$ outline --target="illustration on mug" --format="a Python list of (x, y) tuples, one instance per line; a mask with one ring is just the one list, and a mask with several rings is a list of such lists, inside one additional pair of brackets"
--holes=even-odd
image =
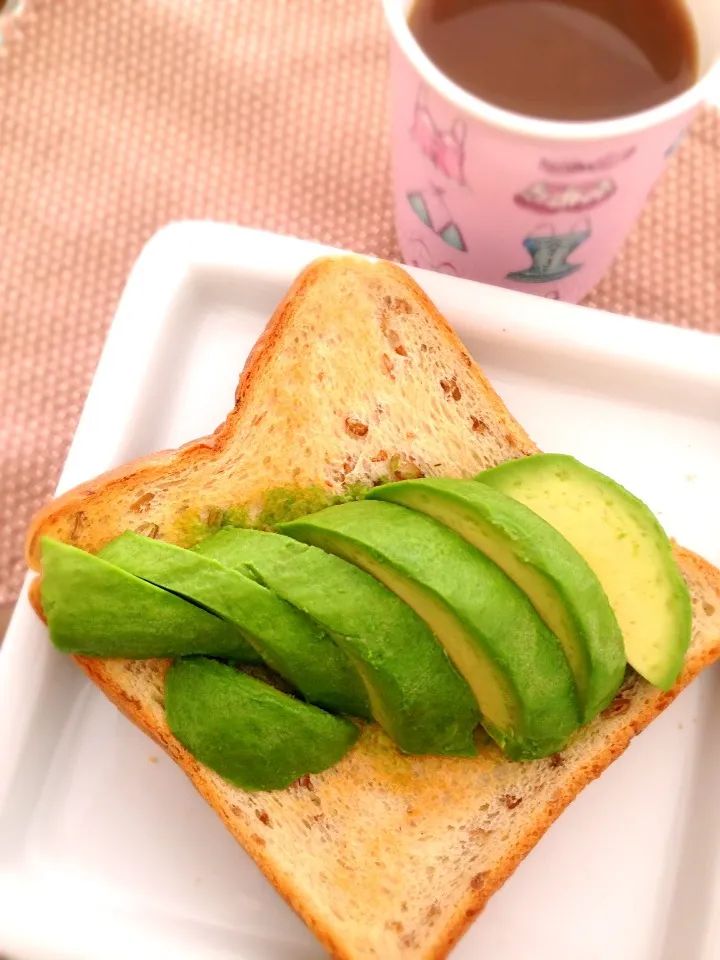
[(524, 283), (541, 283), (559, 281), (581, 269), (584, 264), (568, 262), (568, 257), (591, 236), (590, 222), (586, 218), (582, 223), (576, 224), (568, 232), (557, 234), (552, 224), (539, 224), (532, 233), (523, 240), (523, 245), (533, 261), (529, 267), (506, 274), (507, 279)]
[(624, 162), (634, 155), (637, 146), (630, 146), (625, 148), (609, 152), (594, 160), (589, 161), (581, 159), (572, 160), (544, 158), (540, 163), (540, 168), (547, 173), (556, 176), (563, 176), (597, 172), (605, 172)]
[(467, 248), (462, 232), (454, 220), (446, 202), (444, 189), (434, 184), (429, 184), (427, 188), (423, 190), (410, 191), (406, 195), (409, 204), (415, 214), (423, 224), (448, 245), (461, 252), (466, 252)]
[(413, 122), (410, 132), (412, 137), (437, 171), (462, 186), (466, 185), (464, 172), (466, 127), (463, 117), (456, 117), (448, 128), (442, 129), (435, 121), (430, 111), (428, 101), (429, 91), (425, 85), (421, 84), (418, 90), (414, 111)]
[(617, 185), (610, 177), (597, 180), (574, 183), (555, 184), (543, 181), (535, 183), (514, 195), (514, 202), (520, 207), (537, 213), (550, 214), (561, 212), (574, 213), (588, 211), (607, 201), (616, 193)]
[(446, 260), (439, 262), (434, 261), (426, 244), (420, 237), (415, 237), (410, 239), (409, 248), (409, 256), (407, 261), (409, 265), (431, 270), (449, 275), (458, 276), (458, 269), (450, 262)]

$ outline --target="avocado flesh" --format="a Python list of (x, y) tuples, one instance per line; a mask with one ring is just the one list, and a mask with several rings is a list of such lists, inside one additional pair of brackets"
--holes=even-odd
[(231, 783), (247, 791), (284, 789), (304, 775), (322, 772), (340, 761), (357, 739), (359, 731), (351, 722), (328, 714), (316, 707), (299, 701), (227, 665), (203, 657), (177, 660), (168, 670), (165, 681), (165, 712), (170, 730), (195, 758)]
[(61, 542), (44, 537), (41, 544), (41, 600), (52, 643), (63, 652), (93, 657), (142, 659), (170, 657), (187, 654), (204, 654), (231, 659), (242, 659), (247, 643), (234, 626), (177, 596), (135, 577), (98, 557)]
[(128, 531), (101, 549), (99, 556), (133, 575), (200, 605), (237, 627), (248, 642), (257, 662), (262, 660), (298, 690), (307, 700), (331, 711), (370, 718), (370, 706), (362, 682), (348, 659), (328, 635), (311, 620), (263, 586), (210, 558), (162, 541), (155, 541)]
[(579, 725), (579, 713), (572, 675), (558, 639), (546, 628), (523, 593), (494, 563), (449, 529), (429, 517), (394, 504), (368, 500), (330, 508), (280, 526), (283, 533), (344, 558), (379, 579), (426, 620), (473, 691), (480, 708), (483, 725), (511, 759), (533, 759), (559, 751)]
[(473, 732), (480, 720), (473, 694), (423, 620), (391, 591), (357, 567), (323, 551), (278, 534), (249, 530), (225, 529), (204, 541), (194, 549), (236, 570), (246, 564), (273, 591), (329, 630), (365, 681), (374, 716), (400, 749), (412, 754), (476, 756)]
[(542, 454), (509, 462), (480, 474), (475, 479), (505, 493), (527, 506), (558, 530), (585, 559), (600, 581), (614, 611), (622, 633), (628, 662), (646, 680), (663, 690), (670, 689), (679, 675), (691, 637), (692, 615), (690, 595), (674, 560), (669, 539), (649, 508), (616, 482), (569, 456), (556, 454)]
[(421, 479), (388, 484), (369, 494), (370, 498), (399, 504), (428, 515), (453, 530), (496, 563), (525, 593), (540, 617), (561, 642), (575, 679), (583, 723), (589, 721), (612, 700), (623, 680), (626, 662), (621, 632), (609, 602), (596, 576), (582, 557), (559, 532), (521, 503), (486, 485), (463, 479)]

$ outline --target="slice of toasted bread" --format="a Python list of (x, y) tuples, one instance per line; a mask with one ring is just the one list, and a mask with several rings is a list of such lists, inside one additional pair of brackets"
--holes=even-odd
[[(78, 659), (80, 666), (126, 716), (157, 741), (181, 767), (278, 889), (335, 957), (345, 960), (432, 960), (446, 956), (448, 950), (567, 804), (620, 753), (701, 669), (720, 656), (720, 572), (679, 546), (675, 555), (694, 599), (693, 638), (682, 675), (672, 692), (662, 693), (633, 675), (606, 713), (585, 728), (561, 756), (526, 764), (509, 763), (492, 747), (476, 760), (403, 757), (375, 726), (368, 726), (350, 754), (337, 767), (280, 792), (245, 794), (196, 762), (168, 732), (163, 707), (164, 662)], [(39, 536), (50, 535), (93, 551), (126, 529), (142, 527), (165, 539), (182, 542), (187, 529), (181, 518), (191, 508), (259, 507), (265, 490), (279, 486), (319, 486), (333, 494), (352, 483), (413, 474), (467, 476), (508, 459), (538, 452), (440, 315), (408, 275), (395, 265), (345, 257), (315, 262), (298, 278), (250, 357), (237, 390), (235, 409), (211, 438), (130, 464), (59, 497), (36, 518), (28, 537), (28, 562), (37, 570)]]

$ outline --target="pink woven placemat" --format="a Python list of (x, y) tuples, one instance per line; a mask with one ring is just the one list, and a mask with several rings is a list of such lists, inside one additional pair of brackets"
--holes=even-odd
[[(34, 510), (52, 494), (107, 330), (131, 264), (152, 232), (170, 220), (195, 217), (234, 221), (388, 257), (397, 257), (392, 223), (386, 107), (386, 34), (377, 0), (39, 0), (29, 0), (24, 14), (0, 27), (0, 238), (0, 605), (14, 598), (23, 575), (22, 536)], [(707, 330), (718, 329), (718, 272), (720, 261), (720, 119), (708, 110), (700, 116), (613, 269), (589, 300), (592, 305)]]

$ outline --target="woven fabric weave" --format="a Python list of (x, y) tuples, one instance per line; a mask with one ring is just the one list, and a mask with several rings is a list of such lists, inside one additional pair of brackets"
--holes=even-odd
[[(113, 312), (134, 259), (153, 232), (168, 221), (194, 217), (233, 221), (387, 257), (397, 257), (391, 210), (387, 109), (387, 36), (378, 0), (117, 0), (27, 0), (25, 10), (12, 21), (0, 21), (0, 238), (0, 605), (15, 597), (23, 575), (22, 538), (32, 514), (53, 492)], [(594, 306), (706, 330), (717, 329), (720, 210), (720, 118), (707, 109), (696, 122), (611, 272), (588, 300)]]

